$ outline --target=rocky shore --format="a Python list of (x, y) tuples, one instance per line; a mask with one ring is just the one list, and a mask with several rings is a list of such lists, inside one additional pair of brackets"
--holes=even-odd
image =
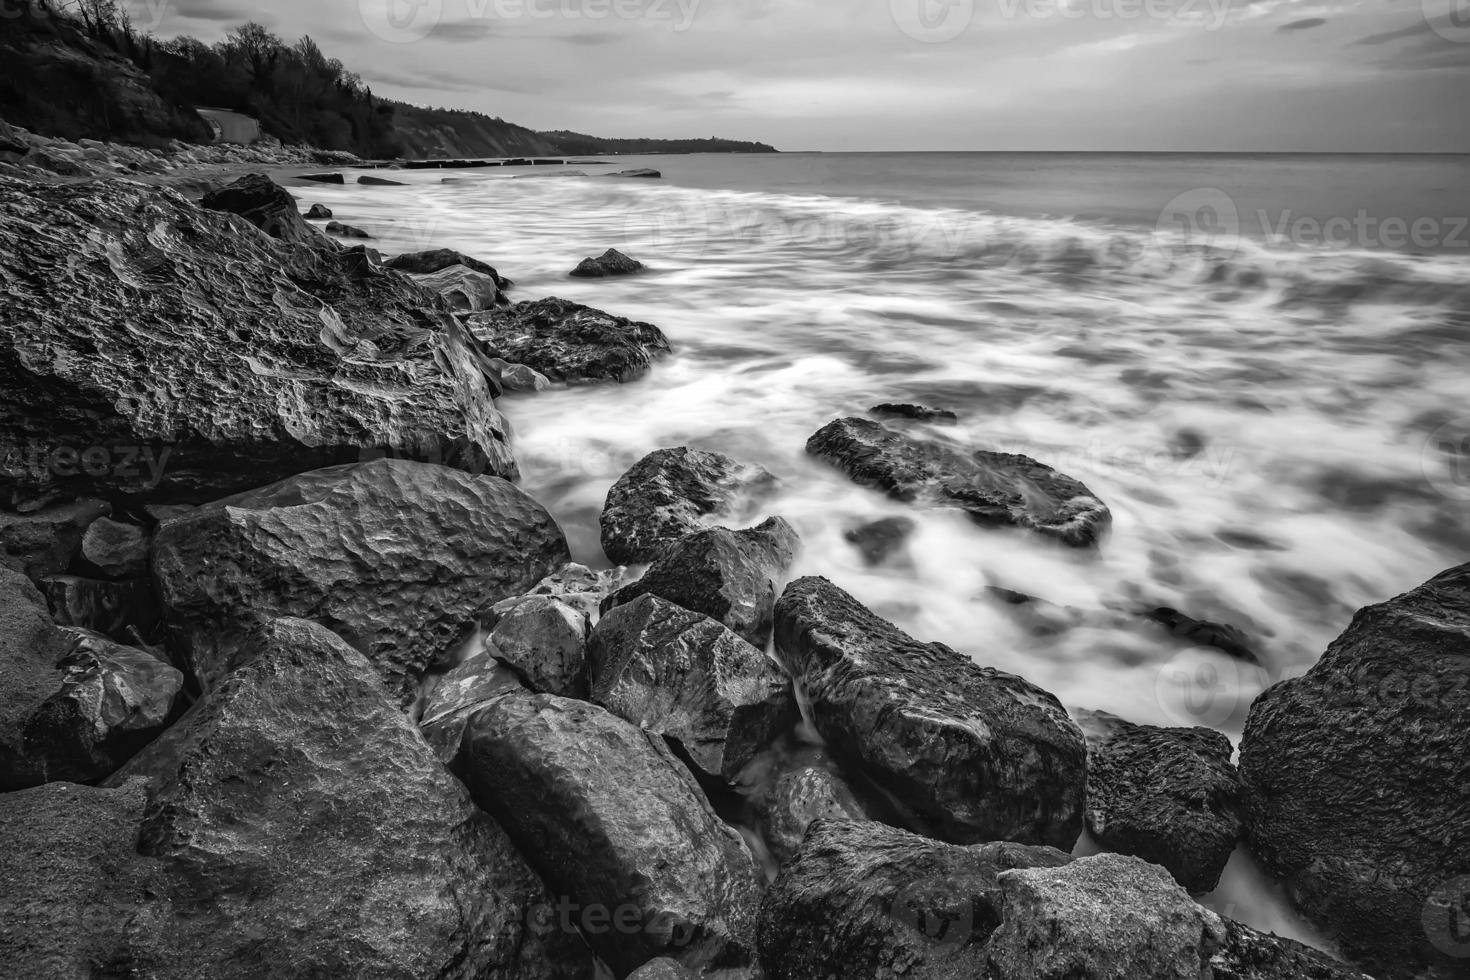
[[(988, 666), (985, 636), (961, 651), (904, 633), (827, 578), (793, 577), (801, 536), (769, 503), (779, 475), (721, 454), (668, 446), (639, 461), (610, 488), (600, 527), (607, 568), (577, 565), (552, 514), (518, 487), (513, 422), (549, 385), (638, 384), (679, 346), (656, 325), (553, 297), (522, 299), (494, 264), (444, 248), (394, 257), (324, 235), (287, 190), (260, 173), (212, 187), (198, 199), (129, 178), (197, 165), (139, 149), (46, 144), (0, 127), (0, 399), (0, 961), (18, 978), (631, 978), (1002, 980), (1456, 980), (1470, 971), (1470, 564), (1360, 611), (1314, 667), (1257, 698), (1239, 750), (1215, 730), (1153, 727), (1067, 705), (1029, 679)], [(940, 438), (944, 409), (887, 405), (816, 428), (805, 451), (861, 484), (916, 507), (953, 508), (979, 524), (1015, 526), (1060, 548), (1107, 550), (1107, 502), (1047, 462)], [(1341, 959), (1254, 928), (1199, 903), (1241, 849), (1253, 856)], [(864, 556), (880, 562), (912, 529), (896, 518), (853, 538)], [(306, 155), (224, 163), (331, 163)], [(1163, 609), (1156, 621), (1213, 627)]]

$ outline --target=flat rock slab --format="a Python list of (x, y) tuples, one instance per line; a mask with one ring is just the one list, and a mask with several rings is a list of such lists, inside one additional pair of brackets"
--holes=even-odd
[(801, 542), (794, 529), (782, 518), (771, 518), (756, 527), (737, 531), (716, 527), (693, 532), (666, 548), (640, 579), (620, 589), (603, 601), (603, 613), (645, 595), (653, 595), (720, 622), (763, 651), (770, 639), (777, 584), (791, 565)]
[(630, 723), (674, 741), (702, 773), (732, 782), (742, 769), (800, 719), (790, 680), (759, 650), (716, 621), (648, 594), (603, 616), (593, 633), (587, 654), (591, 670), (591, 699)]
[(111, 782), (117, 786), (137, 776), (147, 780), (148, 806), (138, 837), (138, 854), (158, 863), (160, 881), (129, 927), (129, 953), (156, 978), (320, 977), (551, 978), (589, 955), (555, 932), (541, 937), (526, 926), (528, 913), (549, 899), (495, 821), (474, 806), (463, 786), (445, 772), (409, 719), (384, 694), (374, 667), (322, 626), (283, 618), (252, 634), (235, 671)]
[(293, 616), (321, 622), (368, 656), (395, 697), (411, 700), (426, 669), (463, 639), (497, 601), (522, 593), (569, 559), (565, 539), (552, 517), (527, 495), (501, 478), (474, 476), (441, 466), (384, 459), (307, 473), (196, 509), (161, 526), (155, 539), (154, 572), (173, 638), (206, 689), (222, 678), (242, 634), (272, 617)]
[(1184, 888), (1195, 893), (1212, 891), (1243, 832), (1244, 788), (1231, 760), (1234, 749), (1227, 736), (1208, 728), (1164, 728), (1133, 724), (1103, 712), (1078, 712), (1078, 719), (1088, 740), (1087, 806), (1085, 818), (1088, 831), (1105, 850), (1140, 857), (1167, 869)]
[(495, 355), (511, 363), (525, 364), (554, 381), (572, 384), (633, 381), (647, 372), (654, 358), (670, 353), (671, 347), (665, 335), (653, 324), (631, 320), (558, 298), (522, 302), (503, 310), (489, 311), (473, 315), (469, 320), (472, 331), (490, 347)]
[(62, 489), (81, 496), (141, 495), (148, 502), (204, 502), (310, 469), (360, 460), (371, 452), (444, 462), (469, 471), (515, 476), (505, 423), (494, 404), (488, 357), (438, 297), (399, 273), (381, 269), (363, 249), (345, 249), (323, 238), (315, 245), (284, 243), (262, 234), (235, 215), (201, 209), (174, 193), (122, 180), (53, 185), (0, 177), (0, 276), (7, 313), (16, 328), (0, 339), (0, 388), (7, 392), (7, 410), (0, 419), (0, 443), (13, 448), (0, 463), (0, 499), (18, 490)]
[(914, 438), (867, 419), (845, 418), (828, 424), (809, 439), (806, 452), (836, 466), (861, 486), (882, 490), (894, 499), (926, 505), (960, 508), (972, 521), (985, 526), (1010, 525), (1031, 529), (1075, 547), (1093, 546), (1111, 520), (1108, 508), (1082, 483), (1024, 455), (964, 450), (941, 443)]
[(753, 922), (758, 897), (757, 874), (752, 855), (737, 833), (720, 821), (686, 769), (659, 740), (595, 705), (544, 695), (512, 695), (498, 699), (474, 717), (466, 734), (462, 771), (478, 803), (501, 822), (556, 895), (564, 917), (583, 927), (595, 951), (621, 977), (653, 958), (665, 955), (693, 968), (739, 968), (753, 959)]
[(780, 659), (807, 697), (812, 722), (839, 759), (856, 767), (912, 810), (912, 817), (932, 836), (955, 843), (1009, 840), (1071, 849), (1081, 832), (1086, 758), (1083, 735), (1053, 695), (1019, 677), (980, 665), (941, 643), (921, 643), (878, 616), (825, 578), (803, 578), (789, 584), (776, 606), (776, 648)]
[(1462, 977), (1470, 947), (1464, 928), (1464, 904), (1470, 892), (1470, 667), (1470, 563), (1447, 570), (1409, 593), (1361, 610), (1306, 675), (1281, 682), (1261, 694), (1252, 705), (1241, 744), (1240, 769), (1247, 788), (1249, 832), (1255, 854), (1269, 874), (1283, 881), (1301, 910), (1357, 964), (1379, 978)]
[(652, 562), (669, 544), (715, 521), (736, 516), (747, 502), (771, 492), (777, 479), (758, 465), (745, 464), (723, 454), (680, 447), (657, 450), (644, 457), (615, 482), (608, 494), (600, 521), (602, 546), (609, 559), (622, 565)]

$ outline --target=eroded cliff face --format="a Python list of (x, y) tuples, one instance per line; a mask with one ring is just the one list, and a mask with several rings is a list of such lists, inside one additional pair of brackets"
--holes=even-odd
[(561, 155), (563, 151), (555, 143), (528, 129), (477, 113), (430, 109), (403, 104), (395, 104), (395, 134), (404, 158), (487, 157)]

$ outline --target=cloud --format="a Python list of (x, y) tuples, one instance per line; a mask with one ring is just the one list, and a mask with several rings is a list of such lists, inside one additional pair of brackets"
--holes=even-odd
[(1318, 17), (1310, 17), (1290, 22), (1282, 25), (1277, 28), (1277, 33), (1297, 31), (1311, 29), (1325, 25), (1328, 21), (1324, 18)]
[(581, 46), (597, 46), (611, 43), (617, 40), (620, 35), (616, 32), (608, 31), (587, 31), (558, 36), (553, 39), (566, 43)]
[(1432, 33), (1433, 29), (1426, 20), (1420, 19), (1401, 29), (1374, 34), (1360, 39), (1355, 43), (1359, 45), (1376, 45), (1406, 38), (1415, 37)]
[(471, 43), (483, 40), (495, 33), (494, 22), (487, 18), (475, 18), (470, 20), (442, 22), (435, 26), (430, 36), (435, 39), (455, 43)]
[(169, 12), (181, 18), (217, 22), (243, 23), (252, 19), (252, 11), (235, 2), (216, 3), (211, 0), (172, 0)]

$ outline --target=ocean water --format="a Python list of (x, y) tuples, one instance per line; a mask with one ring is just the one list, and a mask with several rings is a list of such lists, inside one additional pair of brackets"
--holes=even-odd
[[(1307, 669), (1361, 606), (1395, 596), (1470, 555), (1470, 165), (1470, 157), (1003, 154), (786, 154), (617, 158), (611, 167), (401, 172), (408, 188), (307, 185), (296, 193), (372, 233), (385, 253), (448, 245), (488, 261), (516, 282), (513, 299), (557, 295), (661, 326), (677, 350), (640, 382), (506, 397), (527, 490), (557, 515), (579, 561), (604, 566), (596, 524), (608, 486), (635, 461), (656, 448), (690, 444), (762, 464), (782, 479), (782, 490), (744, 520), (780, 513), (800, 530), (805, 548), (793, 575), (823, 574), (918, 638), (945, 642), (981, 663), (1024, 675), (1074, 707), (1104, 709), (1141, 723), (1214, 726), (1237, 741), (1251, 700), (1269, 684)], [(864, 489), (803, 453), (806, 439), (829, 420), (906, 399), (956, 410), (960, 425), (912, 431), (960, 445), (1026, 453), (1082, 480), (1112, 508), (1113, 526), (1097, 550), (1073, 550), (1020, 530), (978, 528), (952, 512), (916, 510)], [(1241, 627), (1261, 655), (1259, 668), (1180, 640), (1135, 614), (1156, 605)], [(1240, 854), (1215, 898), (1217, 907), (1249, 922), (1309, 939)], [(870, 569), (843, 532), (890, 514), (920, 522), (904, 555)], [(570, 280), (568, 269), (613, 246), (651, 267), (635, 279)], [(664, 171), (662, 182), (554, 176), (646, 165)], [(1009, 606), (989, 598), (987, 585), (1018, 590), (1048, 600), (1041, 608)]]

